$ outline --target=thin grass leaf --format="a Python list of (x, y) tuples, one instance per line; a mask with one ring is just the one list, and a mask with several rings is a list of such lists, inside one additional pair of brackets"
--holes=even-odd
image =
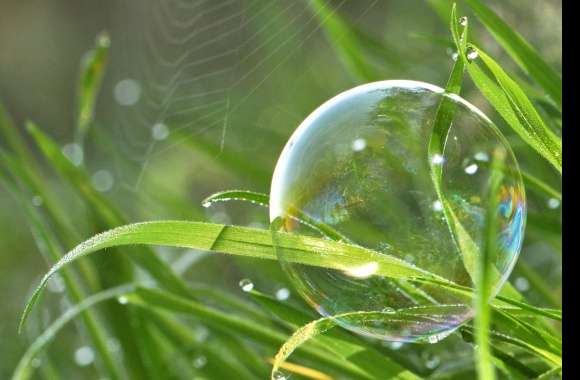
[(562, 81), (558, 73), (549, 65), (544, 61), (540, 55), (520, 34), (515, 31), (508, 25), (488, 7), (479, 0), (465, 0), (465, 2), (474, 12), (479, 19), (487, 28), (499, 43), (519, 66), (535, 80), (558, 105), (561, 110), (562, 104)]
[(324, 0), (309, 0), (308, 4), (312, 9), (313, 13), (317, 16), (331, 44), (336, 51), (338, 56), (342, 59), (348, 70), (358, 81), (367, 82), (376, 80), (380, 77), (375, 70), (367, 63), (359, 49), (359, 44), (355, 36), (349, 28), (347, 23), (337, 14), (336, 9), (331, 9)]
[[(158, 289), (140, 288), (135, 293), (127, 297), (128, 302), (138, 306), (159, 308), (189, 315), (202, 319), (208, 325), (214, 328), (227, 331), (235, 331), (243, 334), (248, 338), (269, 346), (282, 344), (287, 339), (286, 335), (272, 329), (249, 320), (240, 318), (235, 315), (218, 310)], [(339, 370), (346, 375), (350, 375), (358, 379), (374, 379), (352, 363), (346, 362), (327, 352), (314, 347), (307, 346), (303, 348), (303, 353), (310, 356), (310, 358)]]
[[(271, 380), (276, 380), (280, 368), (291, 354), (298, 348), (310, 340), (340, 325), (338, 320), (345, 321), (356, 324), (372, 323), (374, 321), (388, 320), (394, 318), (407, 318), (411, 322), (422, 322), (425, 318), (432, 318), (432, 314), (427, 317), (421, 312), (417, 312), (413, 307), (406, 310), (394, 312), (354, 312), (320, 318), (305, 325), (298, 329), (284, 344), (279, 350), (274, 359), (271, 375)], [(393, 379), (407, 379), (416, 378), (416, 376), (408, 372), (404, 372), (391, 375)], [(433, 306), (433, 313), (444, 312), (444, 308)]]
[(490, 183), (488, 193), (488, 206), (485, 220), (484, 235), (485, 239), (484, 244), (479, 260), (476, 285), (477, 287), (477, 294), (475, 302), (476, 315), (474, 324), (476, 333), (475, 340), (478, 346), (476, 353), (476, 366), (479, 378), (483, 380), (492, 380), (496, 378), (489, 341), (489, 330), (491, 325), (490, 308), (489, 302), (492, 295), (492, 264), (495, 260), (497, 239), (497, 219), (496, 215), (499, 203), (498, 194), (503, 176), (503, 172), (500, 167), (505, 158), (505, 151), (496, 149), (493, 153), (492, 159)]
[[(560, 138), (553, 133), (547, 126), (524, 92), (519, 86), (493, 59), (480, 49), (472, 45), (469, 46), (477, 51), (482, 61), (494, 76), (504, 93), (513, 111), (521, 124), (512, 125), (512, 128), (527, 142), (548, 160), (561, 174), (562, 170), (562, 148)], [(515, 127), (522, 126), (522, 129)]]
[[(51, 138), (40, 131), (33, 123), (29, 122), (27, 128), (45, 157), (59, 173), (59, 174), (78, 190), (89, 203), (106, 226), (111, 227), (128, 223), (121, 213), (104, 197), (93, 188), (86, 172), (72, 164), (62, 153), (59, 147)], [(155, 278), (164, 286), (183, 295), (189, 295), (189, 290), (186, 283), (178, 276), (177, 276), (165, 262), (159, 259), (155, 253), (144, 246), (145, 254), (133, 255), (130, 258)]]
[[(45, 276), (27, 304), (21, 320), (21, 327), (44, 287), (51, 276), (72, 261), (101, 249), (124, 245), (144, 244), (191, 248), (257, 258), (275, 260), (276, 258), (272, 244), (272, 236), (270, 231), (259, 229), (198, 222), (176, 221), (159, 221), (132, 224), (116, 228), (100, 234), (80, 244), (64, 256)], [(377, 275), (398, 278), (418, 277), (435, 279), (445, 282), (446, 280), (407, 263), (397, 258), (360, 247), (332, 241), (282, 233), (278, 233), (279, 242), (289, 253), (289, 260), (309, 265), (327, 267), (339, 270), (343, 270), (372, 262), (377, 264)]]
[[(505, 121), (524, 141), (549, 162), (561, 173), (562, 169), (561, 158), (561, 143), (558, 137), (547, 128), (523, 92), (514, 81), (509, 78), (497, 64), (493, 66), (496, 70), (497, 75), (501, 77), (502, 83), (512, 91), (515, 97), (509, 97), (507, 93), (483, 72), (475, 62), (469, 62), (463, 53), (459, 55), (467, 63), (466, 68), (472, 80), (484, 96)], [(533, 120), (525, 119), (526, 114), (522, 112), (521, 107), (525, 108), (527, 113), (532, 115)], [(488, 56), (486, 62), (492, 62)], [(479, 55), (482, 56), (481, 51), (477, 50)]]
[(77, 97), (78, 105), (76, 139), (78, 143), (82, 146), (86, 135), (93, 121), (97, 96), (99, 92), (107, 64), (110, 45), (110, 38), (106, 32), (102, 32), (96, 37), (95, 48), (86, 53), (81, 63), (80, 72), (80, 77), (78, 82)]
[(95, 305), (108, 300), (114, 299), (120, 296), (135, 290), (135, 284), (129, 284), (106, 290), (90, 296), (70, 308), (47, 328), (43, 332), (32, 344), (27, 350), (21, 358), (12, 376), (12, 380), (24, 380), (29, 379), (35, 369), (31, 362), (47, 346), (63, 327), (82, 313), (86, 311)]
[(547, 380), (552, 379), (556, 376), (560, 375), (562, 371), (562, 367), (561, 366), (557, 366), (543, 373), (534, 379), (539, 380)]

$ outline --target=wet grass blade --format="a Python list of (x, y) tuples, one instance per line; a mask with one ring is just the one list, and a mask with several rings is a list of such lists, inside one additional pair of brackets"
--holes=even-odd
[[(470, 47), (477, 51), (482, 61), (494, 76), (504, 95), (497, 98), (503, 101), (507, 99), (511, 110), (517, 118), (519, 123), (510, 125), (522, 138), (550, 162), (561, 174), (562, 170), (562, 152), (561, 139), (552, 132), (544, 122), (540, 115), (519, 85), (489, 56), (479, 48), (472, 45)], [(481, 74), (477, 72), (476, 76)]]
[[(272, 244), (271, 231), (259, 229), (198, 222), (178, 221), (158, 221), (132, 224), (116, 228), (100, 234), (80, 244), (60, 259), (45, 276), (27, 304), (21, 322), (21, 327), (48, 280), (52, 275), (71, 262), (98, 250), (124, 245), (147, 244), (191, 248), (257, 258), (275, 260), (276, 258)], [(282, 233), (278, 233), (279, 242), (288, 252), (290, 260), (310, 265), (326, 267), (341, 270), (376, 262), (377, 270), (376, 274), (388, 277), (399, 278), (419, 277), (436, 279), (445, 282), (446, 280), (411, 265), (397, 258), (360, 247), (332, 241)]]
[(105, 32), (101, 32), (96, 39), (95, 48), (87, 52), (83, 58), (80, 68), (80, 78), (78, 82), (77, 97), (78, 102), (76, 139), (78, 144), (82, 146), (86, 135), (93, 121), (96, 102), (104, 75), (108, 59), (110, 44), (110, 40), (109, 35)]
[(518, 33), (509, 26), (488, 7), (479, 0), (465, 0), (465, 2), (474, 12), (479, 19), (487, 28), (499, 43), (519, 66), (531, 76), (558, 105), (561, 110), (562, 104), (562, 81), (558, 73), (549, 65), (545, 62), (537, 51)]

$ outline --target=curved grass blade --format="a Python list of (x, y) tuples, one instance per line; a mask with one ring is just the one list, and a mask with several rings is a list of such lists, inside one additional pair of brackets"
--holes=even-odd
[(529, 74), (546, 92), (558, 105), (561, 110), (562, 104), (562, 80), (556, 71), (544, 61), (538, 52), (518, 33), (509, 26), (489, 8), (479, 0), (465, 0), (466, 5), (467, 4), (500, 44), (521, 68)]
[(348, 70), (356, 78), (364, 82), (376, 80), (379, 78), (378, 74), (366, 61), (360, 51), (358, 42), (355, 36), (341, 17), (336, 13), (336, 9), (329, 8), (328, 3), (322, 0), (309, 0), (308, 4), (319, 19), (322, 26), (328, 38), (332, 45), (344, 62)]
[(493, 59), (480, 49), (473, 45), (469, 46), (477, 51), (482, 61), (494, 76), (504, 93), (513, 111), (521, 124), (522, 129), (512, 127), (523, 139), (553, 164), (560, 173), (562, 172), (562, 152), (561, 139), (552, 132), (544, 122), (540, 115), (524, 92), (519, 86)]
[(212, 204), (216, 202), (225, 202), (234, 200), (241, 201), (245, 201), (262, 206), (267, 207), (269, 206), (269, 196), (265, 194), (261, 193), (243, 190), (230, 190), (226, 191), (220, 192), (210, 195), (201, 202), (204, 207), (208, 207)]
[(79, 315), (93, 306), (99, 303), (116, 298), (120, 296), (135, 290), (135, 285), (129, 284), (106, 290), (90, 296), (85, 299), (81, 302), (73, 306), (69, 309), (49, 326), (32, 344), (21, 358), (12, 376), (12, 380), (25, 380), (29, 378), (34, 370), (32, 363), (33, 358), (40, 353), (52, 340), (61, 329), (69, 322)]
[[(280, 373), (280, 369), (292, 353), (298, 348), (308, 341), (319, 335), (323, 334), (339, 325), (338, 319), (345, 320), (358, 324), (370, 323), (379, 320), (388, 320), (394, 318), (405, 318), (409, 319), (411, 323), (424, 321), (427, 318), (432, 318), (432, 316), (427, 317), (421, 313), (417, 313), (411, 308), (406, 311), (388, 312), (355, 312), (320, 318), (309, 323), (296, 330), (292, 336), (286, 341), (275, 356), (271, 374), (271, 379), (276, 380)], [(407, 372), (391, 375), (393, 379), (409, 379), (416, 378), (416, 376)], [(432, 306), (433, 310), (438, 310), (443, 313), (445, 309), (437, 306)]]
[[(132, 224), (116, 228), (97, 235), (80, 244), (60, 259), (43, 278), (27, 304), (20, 323), (20, 329), (32, 307), (36, 302), (49, 278), (63, 267), (79, 258), (101, 249), (125, 245), (144, 244), (191, 248), (257, 258), (275, 260), (271, 231), (259, 229), (198, 222), (178, 221), (158, 221)], [(280, 243), (289, 253), (289, 260), (309, 265), (326, 267), (341, 270), (376, 262), (377, 275), (395, 278), (407, 278), (412, 277), (430, 278), (445, 282), (447, 280), (411, 265), (397, 258), (360, 247), (323, 239), (280, 233), (276, 233)]]
[(82, 146), (85, 137), (93, 121), (96, 101), (104, 75), (106, 67), (110, 45), (110, 40), (109, 35), (105, 32), (101, 32), (96, 39), (95, 48), (86, 53), (81, 63), (81, 67), (80, 78), (78, 82), (78, 96), (77, 94), (78, 108), (76, 138), (77, 142)]

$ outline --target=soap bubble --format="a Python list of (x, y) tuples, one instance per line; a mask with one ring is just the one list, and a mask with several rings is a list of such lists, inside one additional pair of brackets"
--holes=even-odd
[[(412, 267), (426, 271), (462, 286), (474, 287), (476, 258), (483, 247), (486, 216), (490, 205), (490, 178), (496, 167), (501, 169), (501, 182), (496, 197), (499, 205), (493, 215), (496, 219), (497, 235), (493, 266), (492, 295), (496, 294), (509, 276), (521, 248), (526, 214), (525, 194), (517, 162), (506, 140), (488, 118), (468, 102), (433, 85), (411, 81), (383, 81), (360, 86), (336, 96), (315, 110), (296, 130), (282, 152), (273, 176), (270, 198), (270, 219), (274, 230), (273, 241), (280, 262), (300, 295), (323, 316), (363, 311), (374, 312), (391, 311), (363, 321), (349, 316), (337, 317), (337, 323), (359, 334), (390, 341), (437, 343), (474, 315), (472, 298), (431, 283), (382, 276), (380, 260), (363, 262), (355, 257), (327, 258), (335, 261), (334, 265), (307, 265), (304, 253), (281, 243), (282, 232), (340, 241), (361, 246), (406, 262)], [(428, 150), (437, 111), (444, 98), (453, 110), (453, 120), (446, 136), (440, 136), (445, 146), (438, 154)], [(434, 168), (441, 169), (440, 181), (435, 181)], [(325, 251), (321, 249), (318, 253), (317, 260), (325, 260)], [(504, 157), (500, 162), (494, 161), (497, 156)], [(439, 192), (434, 183), (439, 182)]]

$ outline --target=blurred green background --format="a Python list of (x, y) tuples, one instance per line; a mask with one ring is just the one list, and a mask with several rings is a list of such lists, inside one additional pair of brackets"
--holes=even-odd
[[(119, 208), (129, 221), (184, 219), (267, 227), (267, 210), (247, 205), (222, 204), (205, 210), (199, 202), (215, 191), (238, 188), (268, 193), (271, 173), (282, 148), (296, 126), (323, 101), (346, 89), (372, 79), (414, 79), (443, 86), (450, 72), (452, 51), (445, 13), (437, 14), (437, 4), (449, 6), (449, 1), (399, 0), (328, 1), (328, 6), (348, 23), (357, 36), (364, 58), (373, 68), (372, 78), (354, 75), (325, 34), (322, 21), (304, 1), (267, 0), (211, 1), (160, 0), (104, 1), (0, 1), (0, 100), (23, 132), (25, 120), (31, 120), (60, 143), (72, 161), (86, 165), (94, 187)], [(8, 377), (33, 336), (66, 308), (61, 282), (55, 281), (34, 317), (33, 327), (18, 337), (16, 333), (17, 320), (27, 297), (49, 265), (38, 252), (24, 214), (12, 196), (0, 186), (0, 378)], [(521, 260), (510, 280), (536, 304), (551, 306), (544, 296), (530, 287), (529, 268), (536, 269), (547, 282), (555, 285), (551, 295), (558, 300), (561, 282), (560, 209), (544, 197), (528, 191), (531, 218)], [(239, 295), (238, 280), (251, 277), (259, 289), (269, 294), (290, 286), (276, 264), (174, 249), (162, 249), (163, 256), (188, 279), (226, 289)], [(514, 0), (485, 2), (537, 48), (548, 63), (561, 70), (561, 2), (554, 0)], [(110, 33), (111, 51), (93, 123), (82, 151), (74, 143), (77, 85), (80, 61), (102, 31)], [(71, 240), (78, 242), (104, 229), (93, 221), (91, 208), (48, 166), (43, 166), (45, 183), (57, 197), (59, 208), (76, 230)], [(87, 340), (69, 327), (51, 346), (60, 366), (73, 378), (97, 376), (89, 367), (75, 365), (74, 354)], [(514, 137), (514, 149), (522, 167), (559, 188), (559, 176)], [(510, 72), (519, 72), (479, 23), (472, 22), (474, 38)], [(487, 113), (509, 137), (513, 135), (469, 82), (461, 95)], [(554, 234), (534, 236), (534, 215), (544, 215)], [(114, 272), (106, 258), (93, 260), (100, 272)], [(41, 202), (29, 194), (32, 204)], [(459, 4), (460, 14), (467, 9)]]

